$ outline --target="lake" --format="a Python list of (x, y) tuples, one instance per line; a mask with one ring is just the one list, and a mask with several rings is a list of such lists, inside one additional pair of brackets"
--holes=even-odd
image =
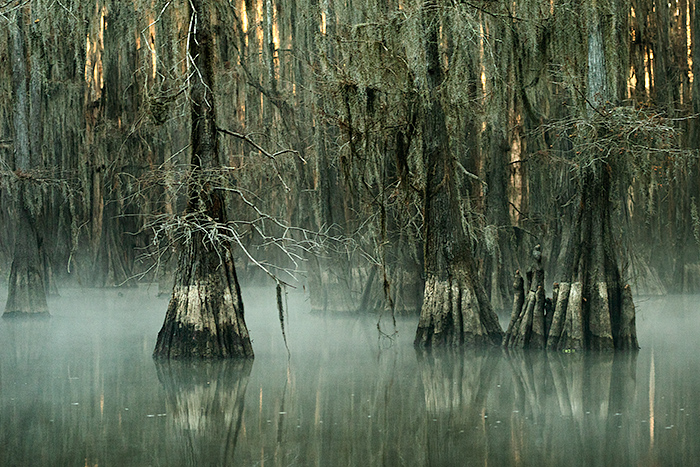
[[(275, 305), (274, 287), (243, 289), (245, 312), (256, 356), (251, 362), (157, 363), (150, 357), (168, 302), (156, 296), (157, 286), (121, 290), (67, 289), (49, 303), (52, 319), (36, 321), (0, 320), (0, 466), (133, 466), (224, 465), (253, 466), (546, 465), (694, 465), (700, 456), (700, 295), (636, 299), (638, 339), (642, 348), (638, 354), (472, 351), (417, 353), (411, 345), (418, 318), (399, 318), (394, 328), (390, 315), (381, 318), (381, 335), (377, 329), (378, 316), (324, 316), (309, 313), (308, 297), (299, 292), (289, 292), (286, 326), (289, 355), (282, 338)], [(0, 291), (1, 304), (7, 299), (5, 289)]]

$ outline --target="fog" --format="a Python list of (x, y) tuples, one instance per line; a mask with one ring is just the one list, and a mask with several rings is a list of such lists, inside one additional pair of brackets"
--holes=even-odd
[(275, 306), (274, 287), (243, 289), (246, 317), (257, 357), (250, 362), (157, 363), (150, 357), (168, 300), (157, 296), (157, 286), (134, 289), (66, 289), (49, 302), (52, 318), (38, 321), (0, 320), (0, 465), (522, 465), (653, 465), (692, 464), (700, 453), (696, 440), (700, 432), (700, 354), (697, 340), (700, 296), (670, 296), (648, 299), (637, 297), (637, 326), (641, 351), (635, 354), (472, 351), (417, 353), (412, 345), (417, 318), (398, 318), (395, 329), (389, 316), (382, 319), (381, 328), (390, 338), (377, 332), (377, 315), (312, 315), (306, 295), (290, 291), (286, 324), (289, 355), (283, 342)]

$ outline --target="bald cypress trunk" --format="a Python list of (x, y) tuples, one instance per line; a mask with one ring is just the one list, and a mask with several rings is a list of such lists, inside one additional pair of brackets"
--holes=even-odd
[(484, 198), (486, 223), (489, 227), (487, 235), (492, 236), (485, 243), (490, 246), (484, 256), (483, 280), (492, 305), (496, 310), (506, 310), (511, 290), (511, 277), (517, 266), (515, 255), (517, 240), (513, 229), (509, 212), (509, 186), (511, 147), (511, 134), (514, 97), (515, 79), (512, 63), (514, 62), (513, 51), (515, 43), (511, 29), (501, 18), (485, 18), (484, 22), (490, 35), (495, 39), (491, 41), (492, 53), (484, 54), (485, 68), (490, 75), (486, 82), (486, 92), (488, 96), (486, 123), (484, 133), (484, 147), (486, 188)]
[[(565, 266), (565, 280), (560, 284), (553, 320), (547, 342), (547, 347), (553, 349), (585, 349), (608, 350), (637, 349), (634, 308), (629, 287), (623, 287), (613, 236), (611, 214), (612, 206), (610, 197), (614, 179), (614, 160), (591, 152), (597, 150), (593, 147), (581, 162), (578, 170), (579, 194), (576, 219), (571, 240), (568, 247)], [(589, 19), (588, 44), (588, 99), (586, 104), (587, 118), (593, 125), (599, 118), (609, 118), (601, 109), (616, 98), (609, 89), (608, 68), (614, 66), (607, 63), (604, 24), (594, 4)], [(602, 124), (597, 131), (605, 132)]]
[(570, 245), (566, 264), (567, 276), (561, 286), (554, 316), (554, 322), (548, 338), (547, 347), (554, 349), (637, 349), (634, 308), (629, 287), (623, 286), (613, 242), (610, 200), (611, 168), (609, 164), (599, 162), (586, 170), (582, 176), (575, 232), (575, 237)]
[[(154, 356), (160, 358), (244, 358), (254, 356), (244, 318), (243, 306), (230, 244), (209, 238), (201, 227), (190, 232), (192, 236), (181, 248), (172, 295), (163, 326), (158, 335)], [(217, 138), (212, 61), (213, 56), (208, 4), (207, 0), (192, 0), (191, 5), (193, 18), (196, 29), (190, 32), (189, 46), (192, 63), (196, 70), (190, 81), (192, 166), (192, 176), (189, 189), (189, 200), (186, 217), (192, 222), (205, 228), (212, 223), (226, 223), (225, 199), (221, 191), (212, 186), (212, 181), (207, 179), (206, 171), (220, 167)]]
[[(697, 78), (700, 77), (700, 15), (696, 4), (691, 11), (692, 17), (692, 64), (694, 79), (692, 89), (693, 114), (700, 114), (700, 79)], [(690, 147), (696, 149), (700, 148), (700, 120), (696, 118), (692, 121), (690, 133)]]
[(502, 331), (478, 276), (469, 238), (464, 229), (456, 181), (455, 162), (449, 151), (445, 114), (442, 106), (439, 90), (443, 77), (438, 46), (439, 10), (433, 1), (426, 1), (423, 5), (423, 23), (426, 33), (425, 46), (428, 96), (423, 102), (423, 156), (426, 178), (424, 197), (424, 263), (426, 280), (422, 308), (414, 344), (418, 347), (501, 344)]
[[(31, 117), (38, 113), (38, 109), (31, 110), (29, 58), (27, 36), (28, 6), (16, 11), (16, 21), (12, 31), (12, 48), (11, 53), (14, 102), (14, 141), (16, 185), (17, 200), (16, 205), (17, 218), (13, 258), (9, 281), (8, 296), (3, 317), (26, 316), (49, 316), (44, 279), (43, 263), (40, 250), (40, 241), (36, 226), (36, 216), (39, 210), (34, 194), (31, 171), (36, 163), (35, 159), (40, 146), (39, 141), (31, 141), (37, 130), (30, 132)], [(32, 103), (36, 106), (41, 104), (38, 99)]]

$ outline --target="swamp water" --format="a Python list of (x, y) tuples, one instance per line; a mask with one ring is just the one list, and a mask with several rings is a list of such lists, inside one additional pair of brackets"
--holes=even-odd
[[(155, 297), (156, 287), (127, 290), (63, 290), (61, 298), (50, 300), (51, 320), (39, 321), (0, 320), (0, 466), (123, 466), (234, 465), (238, 466), (511, 465), (696, 465), (700, 454), (700, 295), (637, 299), (637, 326), (641, 351), (637, 354), (572, 354), (495, 351), (419, 354), (411, 346), (417, 318), (399, 320), (394, 340), (379, 336), (376, 317), (310, 315), (304, 295), (290, 293), (286, 332), (291, 355), (289, 362), (277, 319), (273, 287), (243, 290), (246, 314), (256, 356), (253, 362), (157, 363), (150, 357), (168, 302)], [(381, 329), (390, 334), (395, 330), (386, 316)]]

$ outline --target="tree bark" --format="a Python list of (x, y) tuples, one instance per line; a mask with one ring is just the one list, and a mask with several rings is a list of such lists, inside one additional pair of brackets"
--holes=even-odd
[(420, 347), (501, 344), (502, 331), (477, 274), (469, 237), (463, 225), (455, 174), (455, 161), (449, 151), (445, 116), (440, 97), (439, 90), (443, 77), (440, 60), (438, 32), (440, 26), (439, 9), (434, 2), (427, 0), (423, 5), (423, 23), (426, 33), (425, 45), (427, 98), (423, 101), (423, 156), (426, 178), (424, 197), (424, 263), (426, 280), (422, 308), (414, 345)]
[[(692, 21), (692, 68), (694, 79), (692, 89), (692, 97), (693, 113), (696, 115), (700, 114), (700, 79), (697, 77), (700, 77), (700, 15), (697, 5), (693, 5), (691, 13)], [(692, 121), (689, 140), (690, 142), (690, 148), (696, 149), (700, 148), (700, 118), (694, 118)]]
[(46, 297), (46, 292), (44, 284), (43, 267), (37, 239), (37, 235), (32, 217), (24, 205), (24, 196), (20, 193), (16, 238), (8, 288), (8, 296), (3, 317), (50, 317)]
[(547, 330), (551, 324), (552, 312), (550, 302), (545, 296), (544, 285), (544, 270), (541, 263), (541, 254), (540, 248), (538, 244), (533, 253), (535, 257), (535, 268), (527, 273), (529, 291), (525, 295), (524, 280), (517, 270), (513, 284), (514, 298), (510, 324), (504, 337), (503, 344), (504, 348), (528, 348), (541, 349), (545, 348), (547, 337)]
[[(159, 358), (248, 358), (254, 356), (244, 317), (244, 312), (230, 244), (209, 238), (199, 228), (192, 232), (190, 241), (182, 246), (172, 295), (163, 326), (158, 336), (153, 356)], [(226, 222), (225, 197), (207, 178), (206, 171), (220, 167), (217, 138), (212, 61), (213, 57), (209, 15), (206, 0), (191, 0), (194, 29), (190, 34), (189, 46), (192, 63), (196, 70), (190, 81), (192, 164), (192, 179), (189, 188), (188, 218), (202, 226)]]
[[(40, 196), (35, 196), (30, 172), (38, 155), (31, 152), (39, 150), (40, 142), (30, 140), (35, 132), (30, 132), (30, 117), (38, 113), (38, 109), (31, 110), (30, 93), (30, 85), (29, 54), (27, 50), (26, 25), (29, 6), (16, 11), (16, 23), (12, 31), (12, 72), (14, 96), (14, 128), (15, 172), (18, 177), (16, 210), (18, 218), (7, 300), (3, 317), (26, 316), (49, 317), (44, 280), (43, 260), (40, 251), (40, 240), (36, 226), (36, 216), (39, 211)], [(37, 107), (41, 100), (37, 99), (32, 103)]]
[[(547, 340), (547, 348), (561, 350), (621, 350), (638, 348), (634, 323), (634, 309), (630, 292), (623, 301), (623, 286), (613, 238), (611, 214), (612, 208), (610, 196), (614, 178), (614, 160), (595, 152), (594, 148), (580, 160), (578, 169), (579, 193), (576, 218), (571, 240), (568, 246), (564, 268), (565, 280), (560, 284), (552, 322)], [(608, 76), (615, 76), (616, 62), (608, 63), (607, 55), (613, 53), (605, 39), (605, 24), (594, 2), (588, 16), (588, 63), (586, 119), (594, 125), (599, 118), (608, 118), (603, 107), (616, 99)], [(605, 129), (599, 124), (599, 132), (604, 133)]]
[(515, 80), (515, 74), (512, 70), (514, 40), (512, 32), (500, 18), (490, 18), (485, 20), (489, 35), (493, 36), (492, 53), (484, 54), (485, 68), (490, 77), (486, 82), (486, 92), (489, 97), (486, 106), (486, 120), (483, 155), (487, 158), (485, 164), (486, 191), (484, 198), (486, 222), (490, 229), (491, 240), (484, 243), (493, 245), (484, 254), (483, 281), (492, 305), (496, 310), (506, 310), (510, 293), (510, 285), (512, 273), (518, 267), (514, 253), (516, 249), (516, 240), (509, 212), (509, 185), (511, 146), (510, 122), (513, 111)]
[(577, 219), (574, 230), (576, 234), (569, 248), (566, 269), (568, 273), (566, 279), (560, 286), (553, 320), (547, 342), (547, 348), (560, 350), (569, 349), (578, 350), (587, 349), (610, 350), (638, 349), (635, 327), (634, 307), (629, 286), (623, 287), (613, 242), (610, 199), (609, 194), (612, 181), (612, 169), (609, 164), (599, 161), (583, 171)]

